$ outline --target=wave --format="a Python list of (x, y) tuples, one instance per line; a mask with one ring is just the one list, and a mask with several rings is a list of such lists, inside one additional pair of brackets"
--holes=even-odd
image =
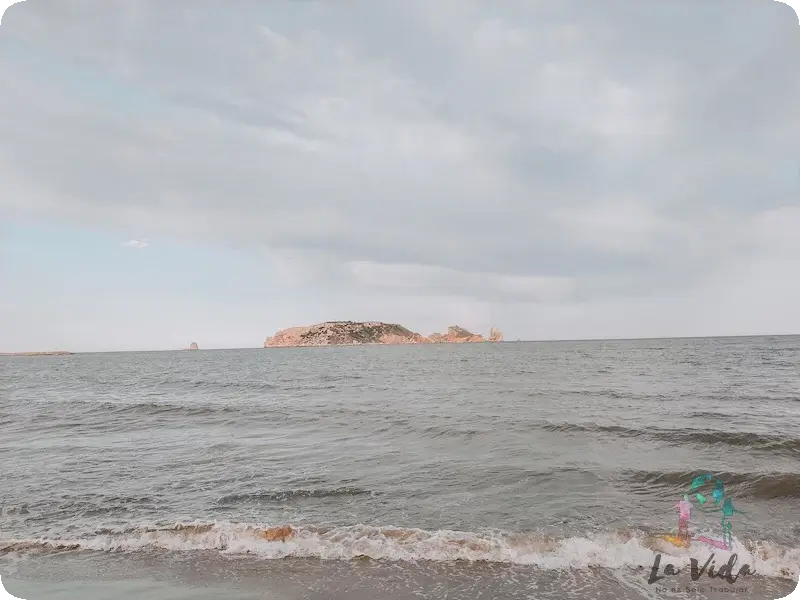
[[(800, 498), (800, 474), (792, 473), (768, 473), (764, 474), (752, 473), (715, 473), (711, 469), (710, 472), (723, 481), (726, 489), (731, 490), (735, 496), (765, 500), (784, 498)], [(654, 487), (666, 488), (672, 491), (677, 490), (688, 491), (688, 484), (699, 474), (695, 472), (678, 472), (625, 471), (622, 476), (632, 483), (631, 491), (639, 491), (652, 493)]]
[(786, 394), (786, 390), (778, 389), (765, 389), (761, 394), (738, 394), (734, 395), (715, 393), (709, 393), (698, 396), (698, 401), (705, 402), (712, 401), (717, 401), (743, 403), (749, 403), (761, 405), (768, 403), (795, 402), (800, 401), (800, 395), (796, 394)]
[(434, 438), (445, 437), (470, 438), (471, 437), (493, 431), (492, 429), (470, 428), (459, 427), (455, 425), (441, 426), (431, 425), (422, 430), (423, 434)]
[[(280, 559), (294, 557), (346, 560), (365, 558), (394, 561), (483, 562), (529, 565), (548, 570), (556, 570), (601, 567), (616, 569), (627, 568), (650, 568), (656, 555), (660, 553), (677, 567), (688, 565), (690, 557), (707, 557), (711, 550), (702, 545), (680, 550), (656, 537), (641, 531), (621, 531), (582, 537), (557, 538), (536, 533), (438, 531), (358, 525), (332, 528), (288, 525), (264, 527), (255, 524), (216, 522), (180, 523), (170, 527), (140, 527), (117, 531), (104, 530), (89, 536), (75, 539), (21, 539), (0, 541), (0, 555), (42, 553), (62, 551), (144, 552), (150, 550), (187, 551), (214, 551), (235, 555), (254, 555), (264, 559)], [(735, 551), (741, 564), (747, 563), (761, 576), (795, 579), (800, 575), (800, 550), (768, 542), (735, 540), (732, 552), (713, 550), (719, 563), (724, 562)]]
[(703, 419), (724, 420), (732, 419), (732, 415), (720, 412), (702, 411), (695, 411), (688, 415), (690, 419)]
[[(122, 401), (117, 402), (109, 401), (71, 400), (59, 403), (60, 410), (64, 411), (61, 419), (54, 420), (50, 411), (43, 411), (33, 415), (22, 425), (33, 426), (38, 433), (74, 428), (102, 429), (119, 425), (114, 419), (129, 419), (144, 418), (161, 419), (186, 418), (227, 418), (232, 419), (243, 417), (250, 419), (286, 419), (290, 411), (286, 407), (267, 404), (259, 405), (251, 400), (237, 404), (231, 401), (219, 402), (196, 402), (146, 401), (142, 402)], [(86, 417), (95, 417), (99, 415), (104, 419), (97, 422), (85, 421)]]
[(780, 436), (748, 432), (738, 432), (689, 429), (660, 429), (656, 428), (636, 429), (613, 425), (579, 424), (572, 423), (554, 424), (543, 425), (544, 430), (556, 432), (595, 433), (607, 433), (623, 437), (631, 437), (653, 439), (675, 444), (681, 444), (693, 443), (707, 445), (719, 444), (773, 452), (783, 452), (794, 455), (800, 454), (800, 439)]
[(354, 487), (343, 487), (341, 488), (327, 488), (299, 489), (257, 492), (225, 495), (217, 500), (217, 505), (228, 505), (244, 503), (273, 502), (285, 502), (297, 499), (315, 498), (314, 499), (333, 497), (351, 496), (374, 495), (373, 491)]
[(116, 415), (125, 414), (123, 415), (147, 416), (165, 415), (186, 417), (207, 416), (225, 414), (237, 414), (247, 412), (241, 407), (223, 405), (203, 404), (199, 405), (149, 402), (151, 403), (105, 403), (104, 408), (109, 412)]
[(0, 505), (0, 517), (24, 516), (27, 521), (31, 522), (48, 520), (54, 517), (76, 516), (87, 517), (116, 514), (144, 510), (155, 511), (163, 501), (156, 498), (147, 496), (126, 496), (107, 494), (87, 494), (85, 495), (65, 495), (58, 498), (51, 504), (36, 503), (32, 504), (27, 503)]
[(98, 432), (106, 432), (118, 429), (127, 431), (130, 422), (144, 421), (155, 423), (189, 419), (223, 420), (233, 420), (245, 417), (249, 419), (261, 418), (266, 419), (283, 418), (282, 412), (265, 410), (259, 413), (250, 408), (221, 404), (182, 404), (166, 402), (97, 402), (81, 400), (70, 400), (60, 404), (61, 418), (54, 419), (51, 411), (43, 411), (12, 424), (15, 428), (38, 436), (42, 435), (66, 433), (76, 435)]
[(366, 377), (355, 373), (350, 373), (346, 374), (323, 374), (314, 378), (324, 382), (346, 382), (348, 381), (364, 379)]

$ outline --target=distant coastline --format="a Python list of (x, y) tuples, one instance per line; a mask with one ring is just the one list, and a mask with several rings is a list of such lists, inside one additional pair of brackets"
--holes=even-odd
[(4, 353), (0, 353), (0, 356), (24, 356), (28, 357), (41, 356), (62, 356), (73, 355), (73, 352), (65, 351), (41, 351), (37, 352), (24, 352)]

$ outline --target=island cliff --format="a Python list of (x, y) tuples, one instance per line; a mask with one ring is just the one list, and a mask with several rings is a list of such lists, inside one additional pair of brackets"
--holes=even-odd
[(502, 333), (493, 328), (488, 339), (480, 335), (472, 333), (456, 325), (449, 327), (446, 334), (435, 333), (428, 337), (423, 336), (399, 325), (376, 322), (333, 321), (302, 327), (293, 327), (279, 331), (264, 342), (264, 348), (273, 347), (321, 346), (340, 345), (453, 343), (498, 342), (503, 340)]

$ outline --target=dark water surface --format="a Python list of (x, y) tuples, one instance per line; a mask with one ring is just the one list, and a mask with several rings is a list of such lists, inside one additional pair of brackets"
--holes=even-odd
[[(24, 598), (392, 598), (729, 597), (776, 598), (790, 593), (800, 576), (800, 337), (321, 348), (77, 355), (62, 357), (0, 357), (0, 477), (0, 574), (8, 591)], [(747, 562), (759, 573), (731, 584), (705, 578), (693, 583), (680, 577), (650, 585), (646, 579), (658, 551), (677, 566), (715, 554), (719, 568), (731, 554), (694, 541), (690, 549), (679, 549), (656, 537), (675, 529), (674, 506), (697, 474), (718, 474), (739, 513), (732, 518), (738, 567)], [(695, 512), (692, 531), (720, 539), (720, 515)], [(265, 539), (263, 531), (288, 524), (293, 529), (286, 539)], [(698, 593), (659, 589), (677, 585), (703, 587)], [(711, 590), (726, 585), (748, 591)]]

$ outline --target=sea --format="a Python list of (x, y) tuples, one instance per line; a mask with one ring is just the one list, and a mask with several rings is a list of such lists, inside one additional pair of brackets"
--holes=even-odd
[[(7, 592), (24, 599), (324, 599), (329, 600), (615, 598), (781, 598), (796, 589), (800, 575), (800, 337), (778, 337), (213, 350), (0, 358), (0, 577)], [(689, 493), (693, 506), (688, 547), (662, 537), (677, 532), (676, 503)], [(731, 549), (714, 547), (724, 539), (723, 513), (712, 492), (720, 485), (731, 507)], [(697, 476), (704, 486), (689, 490)]]

